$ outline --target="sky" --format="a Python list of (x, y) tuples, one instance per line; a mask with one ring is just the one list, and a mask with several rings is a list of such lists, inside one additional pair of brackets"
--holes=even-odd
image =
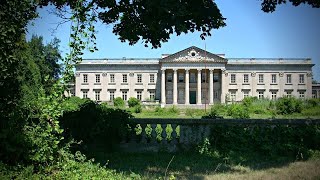
[[(313, 75), (314, 79), (320, 82), (320, 10), (307, 5), (302, 5), (295, 7), (290, 4), (282, 5), (278, 6), (275, 12), (271, 13), (264, 13), (261, 9), (261, 0), (243, 0), (239, 1), (231, 0), (216, 0), (218, 7), (225, 18), (227, 26), (217, 30), (212, 30), (212, 36), (205, 39), (207, 40), (201, 40), (200, 33), (189, 33), (178, 36), (172, 35), (169, 41), (162, 44), (162, 47), (157, 49), (146, 48), (140, 40), (136, 45), (130, 46), (126, 43), (121, 43), (117, 36), (112, 33), (112, 25), (106, 25), (99, 22), (96, 24), (97, 34), (96, 33), (98, 51), (92, 53), (85, 51), (83, 57), (88, 59), (101, 58), (160, 58), (162, 54), (171, 54), (192, 46), (196, 46), (203, 49), (206, 47), (207, 51), (218, 54), (225, 54), (226, 58), (311, 58), (313, 63)], [(57, 23), (63, 21), (53, 14), (49, 13), (53, 7), (47, 7), (38, 10), (40, 17), (29, 23), (28, 28), (27, 39), (30, 39), (33, 34), (44, 37), (44, 42), (48, 43), (55, 37), (61, 40), (60, 46), (60, 50), (63, 56), (69, 51), (68, 42), (69, 44), (70, 23), (66, 23), (57, 27)], [(55, 32), (51, 30), (58, 28)]]

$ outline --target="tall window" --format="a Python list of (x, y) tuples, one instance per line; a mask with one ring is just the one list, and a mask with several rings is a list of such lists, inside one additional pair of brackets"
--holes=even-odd
[(110, 91), (110, 101), (113, 101), (114, 99), (115, 92), (114, 91)]
[(114, 74), (110, 74), (110, 82), (113, 83), (115, 82), (115, 75)]
[(206, 77), (207, 79), (206, 75), (208, 75), (204, 72), (201, 73), (202, 76), (201, 80), (202, 78), (202, 82), (206, 82)]
[(126, 101), (127, 99), (127, 91), (122, 91), (122, 99)]
[(82, 92), (83, 94), (83, 98), (88, 98), (88, 91), (84, 91)]
[(301, 98), (305, 98), (305, 92), (303, 91), (299, 91), (299, 97)]
[(151, 101), (155, 100), (155, 91), (149, 91), (149, 97)]
[(190, 83), (195, 83), (196, 81), (196, 77), (195, 73), (190, 73)]
[(179, 73), (179, 82), (184, 82), (184, 74), (183, 73)]
[(289, 84), (293, 83), (292, 82), (291, 74), (287, 74), (286, 78), (287, 76), (287, 83)]
[(137, 99), (141, 101), (142, 99), (142, 91), (137, 91)]
[(184, 91), (185, 90), (179, 90), (178, 93), (178, 99), (181, 100), (185, 98)]
[(236, 83), (236, 74), (231, 74), (230, 84), (231, 83)]
[(213, 76), (213, 81), (215, 82), (219, 82), (219, 74), (218, 73), (214, 73)]
[(244, 74), (243, 78), (244, 76), (243, 82), (245, 83), (249, 83), (249, 75), (248, 74)]
[(286, 91), (286, 97), (291, 97), (292, 95), (292, 91)]
[(142, 83), (142, 74), (137, 74), (137, 81), (138, 83)]
[(274, 83), (272, 84), (277, 83), (277, 78), (276, 74), (272, 74), (272, 81), (270, 82)]
[(277, 98), (277, 92), (275, 91), (271, 91), (271, 96), (272, 100), (276, 100)]
[(172, 74), (172, 73), (167, 73), (167, 82), (172, 82), (172, 77), (173, 79)]
[(304, 74), (299, 74), (299, 82), (300, 84), (304, 84)]
[(96, 101), (100, 101), (100, 91), (95, 91), (95, 99)]
[(259, 74), (259, 83), (264, 83), (264, 75), (263, 74)]
[(236, 99), (236, 91), (230, 91), (230, 99), (231, 101), (235, 101)]
[(218, 99), (219, 92), (218, 91), (214, 91), (214, 99)]
[(154, 80), (155, 76), (154, 74), (150, 74), (150, 83), (154, 83), (155, 82), (155, 78)]
[(264, 97), (264, 91), (258, 91), (258, 97), (259, 99), (263, 99)]
[(95, 77), (96, 75), (96, 83), (100, 83), (100, 74), (96, 74)]
[(123, 74), (123, 83), (127, 83), (127, 74)]
[(249, 97), (249, 92), (250, 91), (247, 90), (243, 91), (243, 98)]
[(83, 74), (83, 83), (88, 83), (88, 75), (87, 74)]

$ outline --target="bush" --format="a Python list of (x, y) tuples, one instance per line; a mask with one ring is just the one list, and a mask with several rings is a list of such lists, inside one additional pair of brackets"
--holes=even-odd
[(218, 115), (218, 108), (220, 107), (216, 106), (212, 106), (210, 109), (209, 113), (207, 115), (203, 116), (202, 115), (202, 119), (218, 119), (216, 118), (220, 119), (224, 117)]
[(250, 106), (254, 103), (253, 102), (257, 100), (257, 97), (245, 97), (242, 101), (242, 103), (244, 106), (250, 108), (248, 107), (252, 107)]
[(134, 107), (138, 105), (140, 105), (140, 100), (138, 100), (138, 99), (134, 97), (130, 97), (128, 101), (128, 106), (130, 107)]
[(121, 108), (125, 106), (125, 102), (124, 101), (121, 97), (118, 97), (114, 99), (113, 102), (115, 107)]
[(173, 107), (168, 108), (168, 113), (175, 114), (179, 113), (179, 111), (177, 107), (175, 106), (171, 106)]
[(302, 110), (302, 101), (293, 97), (281, 97), (283, 98), (279, 98), (276, 102), (276, 108), (278, 113), (281, 114), (285, 114), (300, 113)]
[(138, 105), (136, 105), (132, 108), (134, 108), (134, 112), (137, 113), (141, 113), (142, 111), (142, 107), (139, 103)]
[(228, 116), (230, 116), (237, 119), (246, 119), (250, 118), (250, 117), (249, 113), (248, 108), (245, 107), (240, 104), (233, 104), (228, 106)]

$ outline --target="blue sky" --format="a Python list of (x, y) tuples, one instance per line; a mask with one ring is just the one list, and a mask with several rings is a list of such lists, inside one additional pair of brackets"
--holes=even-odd
[[(192, 33), (178, 36), (172, 35), (170, 40), (162, 45), (162, 47), (158, 49), (145, 48), (143, 44), (140, 42), (133, 46), (129, 46), (128, 43), (121, 43), (116, 35), (112, 34), (112, 25), (108, 26), (97, 22), (96, 27), (98, 31), (97, 36), (97, 46), (99, 50), (93, 53), (85, 52), (83, 58), (120, 58), (124, 57), (131, 58), (159, 58), (163, 54), (168, 54), (173, 53), (194, 45), (204, 50), (205, 44), (208, 51), (219, 54), (226, 54), (226, 58), (312, 58), (313, 63), (316, 64), (313, 69), (314, 79), (320, 81), (320, 9), (316, 9), (306, 5), (295, 7), (289, 4), (278, 6), (276, 11), (272, 13), (265, 13), (261, 11), (261, 1), (257, 0), (243, 0), (239, 1), (231, 0), (215, 0), (218, 6), (226, 20), (227, 26), (218, 30), (212, 30), (212, 36), (203, 41), (200, 37), (200, 33)], [(28, 25), (28, 32), (27, 39), (33, 34), (44, 36), (44, 42), (50, 42), (55, 36), (61, 40), (60, 49), (63, 55), (70, 50), (68, 46), (70, 30), (70, 23), (66, 23), (59, 27), (55, 33), (52, 33), (52, 29), (56, 28), (57, 24), (61, 20), (54, 15), (49, 13), (50, 7), (39, 9), (40, 17)]]

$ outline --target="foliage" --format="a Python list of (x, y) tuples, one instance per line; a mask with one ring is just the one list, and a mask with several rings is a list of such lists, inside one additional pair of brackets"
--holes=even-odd
[(132, 108), (134, 108), (134, 112), (137, 113), (141, 113), (142, 111), (142, 107), (139, 103), (138, 105), (136, 105)]
[(134, 97), (130, 97), (128, 101), (128, 105), (129, 107), (133, 107), (139, 105), (140, 105), (140, 100), (138, 100), (138, 99)]
[(118, 97), (114, 99), (113, 102), (115, 107), (122, 108), (125, 106), (125, 102), (124, 101), (121, 97)]
[(204, 116), (202, 116), (202, 119), (217, 119), (217, 118), (221, 119), (223, 117), (219, 116), (218, 111), (219, 106), (214, 105), (216, 106), (211, 106), (209, 113)]
[(280, 114), (285, 114), (300, 113), (302, 110), (302, 101), (293, 97), (282, 97), (277, 100), (276, 105), (277, 112)]
[(245, 97), (242, 101), (242, 103), (245, 107), (250, 108), (255, 100), (256, 101), (257, 101), (257, 97)]
[(176, 106), (172, 106), (168, 108), (168, 113), (174, 114), (178, 114), (179, 112), (178, 108)]
[(297, 6), (299, 6), (301, 4), (306, 4), (306, 3), (310, 5), (314, 8), (320, 8), (320, 3), (319, 1), (309, 0), (280, 0), (276, 1), (264, 0), (263, 1), (261, 5), (264, 12), (274, 12), (276, 9), (277, 5), (284, 4), (288, 1), (292, 3), (292, 5)]
[(248, 113), (248, 108), (245, 107), (239, 104), (232, 104), (228, 106), (228, 112), (227, 110), (228, 116), (230, 116), (237, 119), (246, 119), (250, 118), (249, 111)]
[(129, 121), (131, 115), (124, 110), (120, 109), (109, 108), (103, 105), (96, 104), (96, 103), (90, 100), (87, 100), (80, 104), (77, 109), (64, 113), (62, 117), (59, 119), (61, 123), (63, 128), (66, 129), (66, 135), (71, 137), (78, 141), (83, 141), (84, 144), (80, 148), (92, 143), (103, 144), (105, 145), (107, 151), (111, 151), (115, 143), (119, 142), (121, 138), (125, 135)]
[(217, 125), (211, 127), (211, 133), (210, 142), (212, 145), (213, 150), (216, 150), (221, 153), (229, 153), (233, 151), (244, 152), (256, 152), (267, 155), (271, 156), (284, 155), (290, 155), (292, 158), (299, 154), (299, 158), (307, 158), (309, 149), (319, 150), (320, 136), (320, 126), (298, 126), (298, 127), (282, 125), (261, 127), (255, 126), (229, 126)]

